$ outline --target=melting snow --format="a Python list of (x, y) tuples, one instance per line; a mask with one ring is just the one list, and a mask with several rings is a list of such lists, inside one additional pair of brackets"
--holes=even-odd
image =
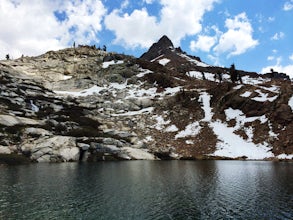
[(61, 80), (67, 80), (72, 78), (72, 76), (67, 75), (63, 75)]
[(248, 84), (255, 85), (264, 83), (270, 81), (270, 79), (260, 77), (256, 78), (249, 77), (248, 75), (245, 76), (244, 77), (243, 75), (242, 80), (244, 84)]
[(175, 137), (175, 139), (182, 138), (189, 136), (195, 136), (200, 132), (201, 128), (198, 121), (195, 122), (186, 126), (185, 130), (180, 131)]
[(270, 87), (260, 86), (259, 87), (265, 90), (275, 93), (279, 93), (280, 89), (278, 86), (277, 86), (274, 85)]
[(150, 113), (154, 110), (154, 107), (147, 107), (149, 108), (145, 108), (137, 111), (131, 111), (123, 113), (113, 114), (110, 115), (114, 116), (131, 116), (143, 114)]
[(207, 92), (203, 92), (200, 94), (199, 101), (202, 101), (203, 106), (202, 107), (205, 113), (205, 115), (204, 119), (201, 120), (204, 121), (211, 121), (212, 117), (212, 111), (210, 107), (210, 96)]
[(225, 112), (227, 120), (235, 119), (236, 121), (236, 127), (237, 129), (244, 125), (247, 122), (252, 122), (256, 120), (259, 120), (261, 123), (262, 124), (266, 123), (268, 120), (265, 115), (261, 116), (250, 117), (246, 117), (244, 113), (240, 110), (235, 110), (231, 108), (227, 109), (226, 108)]
[(168, 63), (170, 62), (170, 60), (166, 58), (162, 58), (164, 59), (160, 59), (159, 62), (160, 64), (164, 66)]
[(293, 158), (293, 154), (287, 155), (289, 154), (281, 154), (276, 157), (279, 159), (288, 159), (292, 160)]
[(252, 143), (246, 141), (239, 136), (235, 134), (234, 133), (235, 129), (233, 128), (227, 127), (227, 125), (220, 122), (221, 121), (217, 121), (212, 123), (212, 126), (215, 133), (218, 137), (218, 139), (222, 141), (217, 143), (217, 149), (212, 155), (216, 156), (229, 157), (233, 158), (245, 156), (249, 159), (262, 159), (272, 157), (274, 156), (272, 152), (270, 152), (271, 148), (265, 146), (260, 144), (256, 145)]
[(96, 86), (91, 87), (91, 88), (76, 92), (68, 91), (54, 91), (55, 93), (63, 95), (80, 96), (84, 97), (87, 96), (97, 94), (104, 89), (105, 89), (105, 87), (101, 87), (94, 85)]
[(191, 140), (186, 140), (185, 143), (190, 145), (195, 143)]
[(153, 73), (153, 71), (146, 69), (142, 69), (141, 67), (140, 71), (142, 71), (138, 74), (136, 76), (140, 78), (150, 73)]
[(198, 66), (204, 67), (208, 67), (211, 65), (208, 65), (195, 59), (193, 59), (188, 56), (184, 54), (178, 54), (183, 58), (184, 58), (189, 61), (194, 63)]
[(156, 129), (159, 130), (163, 130), (165, 125), (171, 124), (170, 123), (171, 121), (170, 120), (166, 121), (164, 119), (162, 116), (154, 116), (154, 118), (155, 118), (157, 122), (155, 126)]
[(240, 89), (244, 86), (242, 85), (238, 85), (236, 86), (232, 89), (236, 90)]
[[(267, 147), (263, 144), (254, 145), (255, 144), (245, 140), (233, 132), (237, 129), (234, 127), (229, 127), (225, 124), (219, 121), (211, 121), (210, 124), (214, 131), (220, 141), (217, 145), (217, 149), (212, 155), (216, 156), (229, 157), (233, 158), (245, 156), (249, 159), (262, 159), (272, 157), (274, 156), (272, 152), (270, 152), (271, 148)], [(239, 110), (234, 110), (230, 108), (225, 111), (227, 118), (232, 119), (237, 119), (237, 127), (241, 126), (246, 121), (253, 121), (257, 119), (263, 123), (267, 120), (265, 116), (257, 117), (252, 117), (246, 118), (243, 113)], [(210, 96), (205, 92), (201, 94), (203, 100), (206, 99), (206, 101), (203, 101), (203, 108), (205, 112), (205, 119), (212, 119), (212, 111), (207, 96)], [(251, 137), (252, 134), (247, 134)], [(253, 132), (248, 130), (247, 132)]]
[(253, 93), (249, 91), (247, 91), (239, 96), (244, 97), (251, 97), (249, 96)]
[(293, 111), (293, 97), (292, 95), (288, 102), (288, 104), (291, 108), (291, 111)]
[(268, 101), (273, 102), (276, 98), (277, 100), (278, 95), (269, 98), (267, 93), (263, 93), (261, 90), (258, 89), (254, 91), (256, 92), (260, 95), (258, 96), (250, 99), (260, 102), (263, 102)]
[(110, 65), (121, 64), (125, 62), (121, 60), (117, 61), (111, 60), (113, 61), (103, 62), (102, 67), (103, 68), (108, 68)]
[[(196, 71), (190, 71), (185, 74), (188, 76), (193, 77), (199, 79), (203, 79), (203, 77), (202, 72)], [(210, 81), (214, 81), (215, 79), (214, 77), (215, 75), (211, 73), (204, 72), (205, 79)]]
[(165, 129), (165, 132), (175, 132), (179, 130), (176, 125), (172, 125), (170, 126)]

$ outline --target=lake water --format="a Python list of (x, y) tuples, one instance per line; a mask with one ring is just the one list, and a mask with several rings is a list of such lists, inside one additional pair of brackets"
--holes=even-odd
[(35, 164), (20, 166), (0, 167), (0, 219), (93, 219), (202, 219), (293, 219), (293, 163), (249, 161), (123, 161), (119, 162), (79, 163), (45, 164)]

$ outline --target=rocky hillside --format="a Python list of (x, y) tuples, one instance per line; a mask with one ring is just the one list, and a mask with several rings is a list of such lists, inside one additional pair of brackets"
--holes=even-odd
[(201, 61), (199, 57), (189, 56), (179, 48), (175, 48), (168, 37), (164, 36), (138, 59), (130, 56), (102, 51), (90, 46), (83, 46), (56, 51), (50, 51), (38, 57), (24, 57), (14, 60), (0, 61), (0, 163), (6, 162), (21, 155), (31, 161), (46, 161), (55, 162), (84, 160), (91, 161), (103, 160), (160, 159), (293, 159), (293, 110), (292, 83), (286, 78), (269, 74), (265, 76), (243, 71), (237, 70), (237, 78), (232, 83), (229, 69), (209, 65)]

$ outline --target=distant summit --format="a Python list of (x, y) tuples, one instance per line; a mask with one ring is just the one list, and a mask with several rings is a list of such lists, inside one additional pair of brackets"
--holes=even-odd
[(174, 49), (174, 46), (171, 40), (165, 35), (161, 37), (158, 42), (153, 44), (147, 52), (143, 54), (140, 58), (150, 61), (154, 59), (163, 54), (164, 54), (171, 49)]

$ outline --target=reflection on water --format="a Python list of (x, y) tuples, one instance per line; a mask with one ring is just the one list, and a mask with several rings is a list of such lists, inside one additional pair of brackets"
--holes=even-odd
[(282, 163), (249, 161), (131, 161), (129, 162), (108, 162), (79, 164), (75, 163), (53, 164), (35, 164), (24, 166), (0, 167), (0, 219), (293, 219), (293, 163)]

